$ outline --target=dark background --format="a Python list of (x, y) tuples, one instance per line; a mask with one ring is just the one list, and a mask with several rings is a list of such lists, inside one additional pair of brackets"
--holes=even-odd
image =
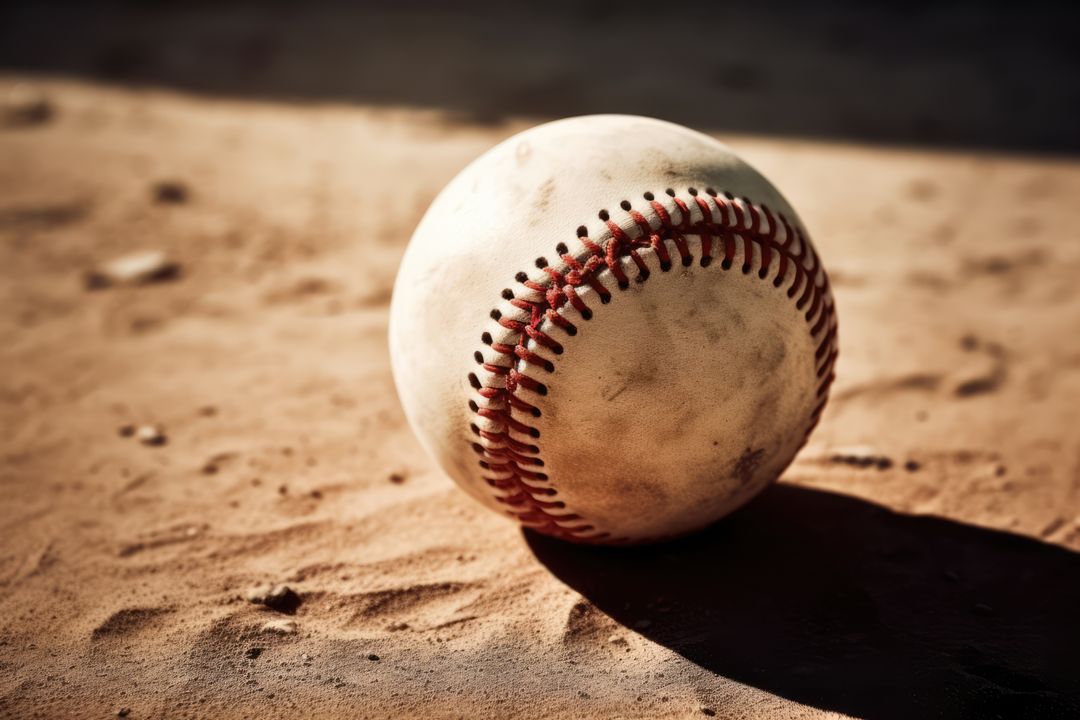
[(601, 112), (623, 112), (658, 116), (705, 130), (892, 143), (1062, 153), (1080, 150), (1080, 90), (1077, 40), (1080, 12), (1076, 3), (721, 3), (563, 2), (486, 4), (405, 0), (367, 4), (313, 0), (306, 2), (32, 2), (0, 10), (0, 68), (94, 78), (127, 85), (163, 86), (226, 96), (432, 107), (474, 122), (498, 122), (509, 115), (542, 118)]

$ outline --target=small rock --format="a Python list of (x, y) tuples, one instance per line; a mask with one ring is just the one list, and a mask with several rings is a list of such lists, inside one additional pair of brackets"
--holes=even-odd
[(1061, 517), (1057, 517), (1049, 523), (1040, 531), (1039, 535), (1042, 537), (1049, 537), (1065, 526), (1067, 522), (1065, 518)]
[(968, 368), (957, 378), (954, 388), (954, 394), (959, 397), (968, 397), (995, 392), (1003, 385), (1007, 378), (1007, 354), (1003, 346), (993, 341), (979, 344), (972, 345), (971, 349), (982, 349), (982, 356), (973, 367)]
[(117, 709), (116, 716), (121, 718), (126, 717), (131, 713), (130, 709), (125, 707)]
[(215, 454), (206, 460), (201, 469), (201, 473), (209, 475), (215, 474), (221, 470), (223, 464), (231, 460), (235, 457), (236, 453), (232, 452), (220, 452)]
[(954, 389), (954, 394), (959, 397), (967, 397), (994, 392), (998, 388), (1002, 381), (1002, 376), (998, 373), (975, 376), (959, 381)]
[(282, 584), (265, 587), (255, 588), (247, 594), (248, 601), (256, 604), (260, 604), (278, 612), (289, 614), (293, 614), (302, 602), (301, 597), (288, 586)]
[(118, 435), (122, 437), (131, 437), (135, 434), (136, 430), (135, 426), (131, 424), (126, 424), (117, 429)]
[(707, 716), (712, 717), (716, 716), (716, 713), (714, 709), (706, 707), (701, 707), (701, 713)]
[(54, 113), (54, 108), (44, 93), (38, 88), (26, 83), (16, 83), (7, 92), (0, 107), (0, 124), (9, 127), (29, 127), (43, 124), (49, 121)]
[(259, 657), (263, 652), (263, 648), (259, 647), (251, 647), (245, 651), (244, 655), (249, 659), (255, 659)]
[(155, 201), (162, 204), (181, 204), (185, 203), (189, 200), (190, 194), (188, 188), (184, 183), (173, 180), (168, 180), (155, 183), (152, 189), (153, 196)]
[(261, 632), (265, 633), (281, 635), (288, 635), (295, 634), (298, 629), (297, 623), (292, 620), (279, 619), (266, 622), (261, 628)]
[(137, 428), (134, 434), (137, 439), (143, 444), (149, 446), (164, 446), (167, 442), (167, 437), (162, 428), (154, 425), (144, 425)]
[(886, 470), (892, 467), (894, 461), (870, 447), (860, 446), (849, 448), (839, 449), (829, 456), (829, 460), (834, 463), (844, 464), (860, 468), (876, 468), (880, 470)]
[(114, 259), (88, 272), (85, 277), (86, 288), (92, 290), (118, 286), (138, 286), (177, 278), (180, 273), (180, 266), (163, 252), (154, 250), (134, 253)]
[(628, 641), (620, 635), (613, 635), (608, 638), (607, 642), (610, 644), (623, 646), (628, 645)]
[(406, 479), (404, 474), (395, 472), (389, 476), (389, 481), (393, 484), (399, 485), (404, 483)]
[(904, 465), (904, 469), (909, 472), (916, 472), (922, 467), (917, 461), (911, 460), (907, 460)]

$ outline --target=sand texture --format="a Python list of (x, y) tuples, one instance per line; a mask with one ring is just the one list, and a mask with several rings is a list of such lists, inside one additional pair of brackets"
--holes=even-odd
[[(1080, 162), (1017, 152), (918, 149), (716, 132), (775, 182), (799, 210), (830, 272), (840, 317), (840, 356), (831, 403), (810, 442), (776, 487), (710, 531), (673, 544), (638, 550), (585, 549), (531, 536), (467, 498), (427, 459), (406, 425), (392, 386), (386, 340), (388, 303), (397, 263), (419, 217), (442, 185), (475, 156), (533, 120), (471, 120), (433, 109), (229, 99), (84, 81), (37, 79), (51, 112), (0, 130), (0, 717), (373, 717), (562, 718), (1079, 717), (1080, 697)], [(91, 273), (126, 254), (160, 252), (134, 260), (103, 281)], [(5, 93), (22, 76), (0, 77)]]

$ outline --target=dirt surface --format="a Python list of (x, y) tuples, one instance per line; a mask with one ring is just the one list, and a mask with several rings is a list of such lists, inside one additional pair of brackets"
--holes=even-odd
[[(801, 213), (831, 274), (840, 318), (841, 351), (832, 401), (815, 435), (777, 487), (707, 533), (649, 550), (589, 550), (532, 537), (467, 498), (426, 459), (405, 424), (392, 387), (385, 340), (388, 301), (397, 263), (415, 223), (440, 187), (473, 157), (532, 120), (471, 120), (436, 110), (342, 104), (301, 105), (31, 78), (44, 106), (23, 94), (0, 137), (0, 716), (11, 717), (571, 717), (1076, 717), (1080, 711), (1080, 311), (1080, 162), (977, 151), (914, 150), (724, 133), (720, 135), (776, 183)], [(88, 284), (88, 274), (129, 253), (158, 250), (173, 267), (166, 273)], [(20, 76), (0, 76), (4, 98)]]

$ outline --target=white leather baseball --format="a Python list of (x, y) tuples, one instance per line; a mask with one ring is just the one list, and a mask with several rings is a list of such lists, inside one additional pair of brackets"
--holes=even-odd
[(772, 184), (722, 144), (704, 135), (667, 122), (628, 116), (591, 116), (548, 123), (510, 138), (472, 163), (445, 188), (422, 219), (405, 254), (393, 293), (389, 342), (396, 384), (408, 419), (425, 447), (452, 478), (480, 502), (543, 533), (578, 542), (626, 543), (658, 540), (702, 528), (748, 501), (783, 472), (815, 426), (826, 401), (836, 355), (836, 318), (826, 275), (796, 214)]

